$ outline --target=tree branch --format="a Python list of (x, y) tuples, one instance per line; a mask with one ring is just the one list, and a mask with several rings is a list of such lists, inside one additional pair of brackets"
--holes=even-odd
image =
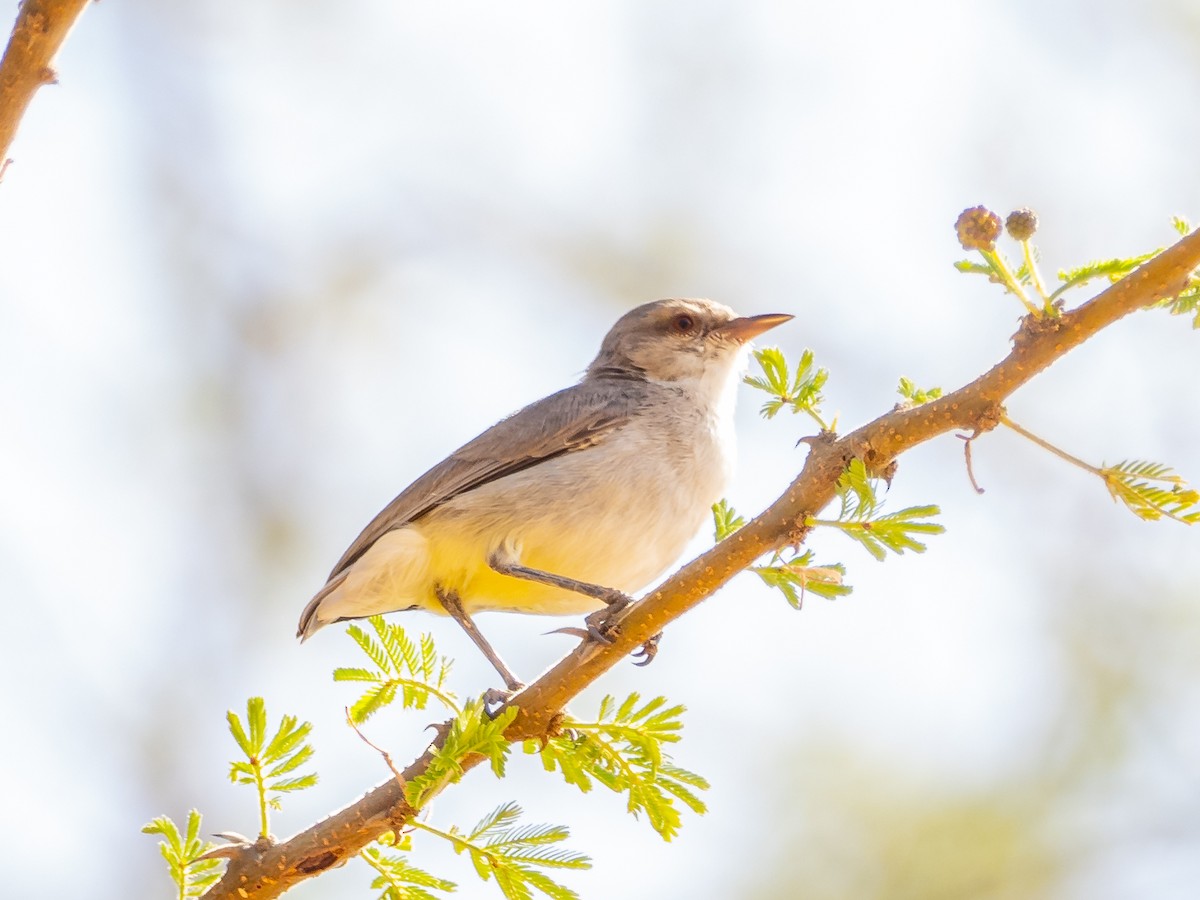
[(89, 0), (25, 0), (20, 5), (16, 22), (0, 66), (0, 161), (7, 163), (7, 154), (24, 114), (38, 87), (58, 81), (50, 63)]
[[(618, 621), (619, 632), (611, 646), (584, 642), (511, 701), (521, 710), (505, 734), (513, 742), (553, 733), (566, 703), (663, 627), (704, 600), (766, 553), (804, 540), (806, 517), (815, 515), (834, 498), (838, 480), (849, 461), (859, 457), (871, 470), (882, 470), (904, 451), (955, 429), (989, 430), (997, 424), (1004, 399), (1079, 344), (1127, 314), (1179, 293), (1200, 261), (1200, 234), (1197, 230), (1091, 300), (1057, 319), (1025, 317), (1008, 356), (981, 377), (952, 393), (915, 408), (893, 410), (839, 439), (828, 433), (808, 441), (810, 450), (799, 475), (774, 504), (723, 542), (680, 569), (658, 589), (630, 607)], [(394, 779), (376, 787), (350, 806), (285, 841), (266, 848), (251, 845), (233, 854), (224, 876), (205, 897), (235, 900), (277, 897), (298, 882), (347, 861), (383, 833), (398, 829), (412, 815), (399, 782)], [(423, 772), (432, 754), (428, 751), (401, 774), (409, 781)], [(463, 761), (464, 770), (483, 762), (481, 757)]]

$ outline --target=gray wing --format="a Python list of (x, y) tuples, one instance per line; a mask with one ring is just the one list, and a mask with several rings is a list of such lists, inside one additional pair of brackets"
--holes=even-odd
[(387, 532), (406, 525), (457, 495), (563, 454), (597, 444), (624, 425), (647, 398), (653, 387), (640, 380), (598, 379), (578, 384), (531, 404), (483, 432), (412, 483), (372, 520), (338, 561), (329, 576), (330, 581), (346, 569)]

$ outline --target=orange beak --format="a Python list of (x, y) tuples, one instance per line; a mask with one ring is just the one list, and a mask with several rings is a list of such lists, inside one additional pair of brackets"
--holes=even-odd
[(789, 314), (763, 314), (755, 316), (736, 318), (718, 327), (716, 331), (740, 343), (744, 343), (773, 328), (795, 318)]

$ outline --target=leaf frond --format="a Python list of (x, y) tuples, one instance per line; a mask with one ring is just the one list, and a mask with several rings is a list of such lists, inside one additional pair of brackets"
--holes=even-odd
[(157, 816), (142, 828), (143, 833), (160, 836), (159, 849), (168, 867), (169, 874), (177, 889), (177, 896), (184, 898), (198, 898), (220, 878), (224, 863), (222, 859), (199, 859), (206, 853), (215, 848), (216, 844), (200, 839), (201, 814), (193, 808), (189, 813), (184, 834), (168, 816)]
[(788, 364), (781, 350), (773, 347), (754, 350), (753, 355), (760, 368), (761, 376), (746, 376), (743, 383), (771, 395), (759, 412), (766, 418), (772, 418), (786, 407), (794, 413), (806, 413), (816, 421), (822, 429), (828, 429), (820, 410), (820, 405), (824, 399), (821, 392), (829, 377), (828, 370), (816, 366), (813, 352), (809, 348), (803, 351), (794, 375), (789, 375)]
[(357, 624), (350, 624), (345, 630), (374, 667), (341, 667), (333, 670), (334, 681), (367, 683), (371, 685), (349, 705), (351, 722), (360, 724), (399, 698), (404, 709), (425, 709), (430, 699), (435, 699), (451, 712), (458, 713), (459, 709), (455, 695), (443, 687), (450, 668), (450, 661), (438, 655), (431, 635), (422, 634), (415, 640), (405, 632), (402, 626), (388, 623), (382, 616), (372, 616), (366, 619), (373, 635)]
[(419, 809), (428, 795), (446, 783), (456, 783), (463, 775), (462, 760), (471, 754), (479, 754), (488, 758), (494, 773), (499, 777), (503, 777), (509, 744), (503, 733), (518, 713), (517, 707), (507, 707), (493, 718), (488, 714), (482, 700), (476, 699), (465, 704), (461, 713), (451, 721), (442, 745), (434, 750), (433, 755), (422, 774), (408, 781), (405, 787), (406, 797), (411, 806)]
[(437, 900), (437, 896), (430, 891), (453, 892), (458, 887), (454, 882), (434, 876), (414, 866), (392, 848), (385, 849), (377, 844), (365, 849), (360, 855), (361, 859), (378, 873), (371, 883), (372, 889), (381, 891), (378, 900)]
[(1149, 461), (1127, 460), (1111, 466), (1101, 467), (1100, 473), (1111, 496), (1122, 503), (1133, 513), (1144, 520), (1158, 520), (1165, 517), (1187, 524), (1200, 523), (1200, 492), (1189, 486), (1183, 478), (1166, 465)]
[(597, 783), (615, 792), (626, 794), (626, 809), (636, 816), (645, 815), (652, 828), (666, 840), (671, 840), (681, 825), (679, 804), (701, 814), (705, 807), (691, 789), (708, 788), (703, 778), (675, 765), (665, 750), (666, 746), (679, 741), (684, 706), (670, 703), (662, 696), (645, 700), (635, 691), (619, 703), (609, 695), (603, 699), (596, 719), (592, 721), (569, 720), (564, 723), (564, 732), (542, 744), (536, 741), (526, 741), (525, 752), (539, 754), (547, 771), (559, 770), (566, 781), (586, 793)]

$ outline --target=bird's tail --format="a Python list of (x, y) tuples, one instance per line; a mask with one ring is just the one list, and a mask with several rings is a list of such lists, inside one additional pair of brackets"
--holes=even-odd
[(324, 587), (310, 600), (303, 610), (300, 617), (296, 636), (303, 642), (319, 629), (337, 620), (336, 618), (322, 618), (321, 613), (322, 602), (339, 587), (349, 574), (349, 569), (328, 581)]

